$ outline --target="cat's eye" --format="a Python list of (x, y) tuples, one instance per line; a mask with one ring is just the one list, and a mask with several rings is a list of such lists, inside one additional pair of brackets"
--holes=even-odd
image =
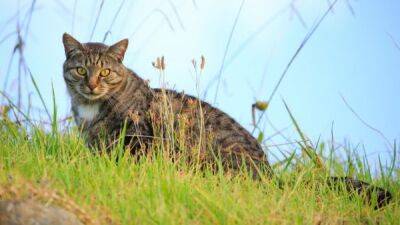
[(86, 75), (87, 72), (86, 69), (82, 67), (78, 67), (77, 69), (77, 73), (80, 75)]
[(100, 73), (101, 76), (104, 77), (108, 76), (110, 74), (110, 70), (108, 69), (103, 69)]

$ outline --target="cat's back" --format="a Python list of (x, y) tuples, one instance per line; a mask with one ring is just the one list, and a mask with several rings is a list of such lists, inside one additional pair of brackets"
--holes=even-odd
[[(266, 156), (262, 148), (256, 139), (242, 126), (231, 117), (219, 109), (204, 101), (199, 100), (199, 98), (170, 90), (153, 89), (154, 100), (153, 109), (159, 107), (163, 107), (162, 103), (165, 98), (169, 101), (169, 105), (175, 115), (176, 118), (187, 118), (190, 129), (195, 133), (204, 132), (206, 137), (213, 142), (213, 146), (221, 154), (222, 158), (227, 158), (240, 161), (240, 160), (244, 159), (252, 164), (269, 166)], [(192, 135), (193, 138), (199, 138), (201, 134)], [(202, 132), (199, 127), (204, 127)]]

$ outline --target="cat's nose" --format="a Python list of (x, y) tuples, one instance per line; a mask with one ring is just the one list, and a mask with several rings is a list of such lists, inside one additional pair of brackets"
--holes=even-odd
[(88, 86), (91, 91), (93, 91), (98, 85), (95, 83), (89, 83)]
[(98, 86), (98, 82), (97, 79), (93, 78), (92, 77), (89, 81), (87, 86), (88, 86), (91, 91), (92, 91)]

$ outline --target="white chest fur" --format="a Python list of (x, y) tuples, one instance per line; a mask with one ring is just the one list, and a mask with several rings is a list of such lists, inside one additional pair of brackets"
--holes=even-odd
[(83, 120), (87, 121), (88, 122), (92, 120), (96, 117), (99, 112), (99, 104), (91, 104), (89, 105), (78, 105), (77, 108), (78, 117)]

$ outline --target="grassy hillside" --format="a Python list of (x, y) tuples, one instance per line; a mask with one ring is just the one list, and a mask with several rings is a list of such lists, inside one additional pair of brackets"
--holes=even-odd
[[(348, 194), (330, 190), (322, 181), (325, 173), (305, 157), (292, 155), (292, 159), (273, 164), (282, 182), (282, 189), (278, 187), (276, 180), (252, 181), (245, 172), (237, 176), (219, 173), (214, 174), (209, 171), (198, 171), (179, 160), (172, 162), (169, 157), (161, 154), (163, 146), (155, 147), (153, 157), (142, 158), (138, 163), (121, 148), (115, 149), (112, 154), (96, 154), (87, 149), (76, 131), (61, 134), (56, 132), (46, 133), (37, 127), (28, 132), (7, 120), (1, 120), (0, 125), (0, 195), (2, 199), (34, 197), (42, 201), (62, 205), (77, 214), (88, 224), (379, 224), (396, 224), (400, 215), (398, 194), (400, 189), (399, 168), (388, 170), (371, 181), (371, 176), (360, 161), (349, 170), (355, 176), (389, 189), (394, 195), (394, 202), (381, 210), (374, 210), (372, 206), (365, 205), (359, 195), (351, 198)], [(325, 166), (338, 175), (344, 175), (347, 165), (342, 165), (334, 156), (329, 160), (324, 160)]]

